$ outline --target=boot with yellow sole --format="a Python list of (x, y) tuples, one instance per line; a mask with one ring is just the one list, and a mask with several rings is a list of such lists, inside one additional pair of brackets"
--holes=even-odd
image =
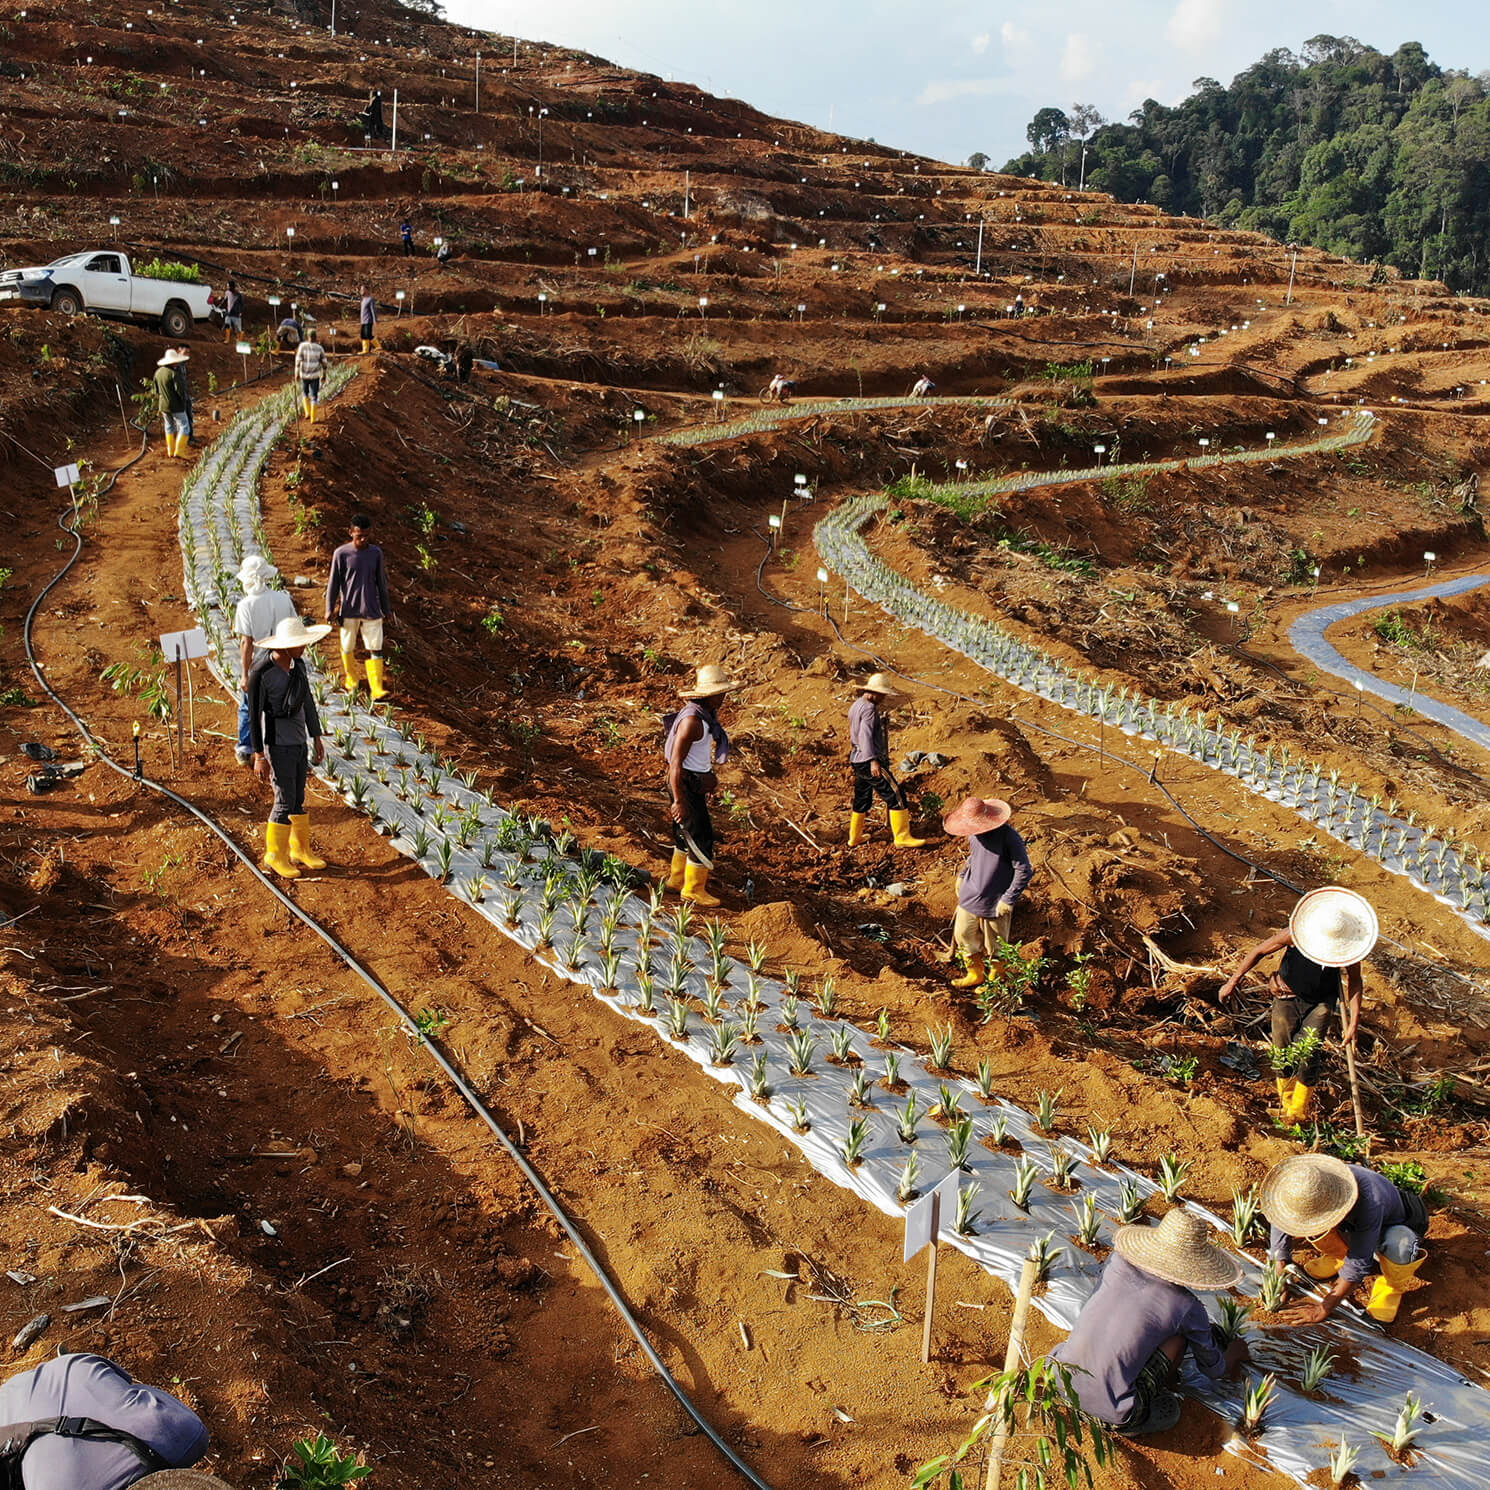
[(952, 986), (959, 988), (971, 988), (979, 986), (987, 979), (987, 969), (985, 960), (982, 956), (968, 955), (967, 960), (967, 967), (964, 974), (952, 980)]
[(308, 814), (292, 815), (290, 821), (289, 856), (292, 861), (312, 870), (319, 870), (326, 868), (326, 861), (314, 854), (310, 842), (310, 824)]
[(359, 686), (360, 680), (357, 675), (356, 668), (356, 658), (354, 653), (343, 651), (341, 655), (344, 678), (344, 685), (348, 693), (355, 693)]
[(925, 846), (928, 841), (912, 836), (910, 829), (910, 812), (906, 809), (890, 810), (889, 816), (890, 824), (894, 837), (894, 846), (912, 848)]
[(381, 656), (374, 655), (368, 657), (366, 663), (366, 672), (371, 702), (377, 702), (388, 695), (385, 679), (385, 663)]
[(867, 828), (868, 817), (866, 813), (852, 812), (850, 818), (849, 832), (847, 843), (849, 847), (856, 847), (862, 842)]
[(709, 893), (707, 889), (710, 871), (701, 865), (689, 861), (685, 867), (685, 871), (682, 898), (705, 908), (719, 907), (723, 902)]
[(1399, 1264), (1379, 1255), (1377, 1260), (1382, 1272), (1375, 1280), (1366, 1307), (1367, 1313), (1382, 1323), (1392, 1323), (1396, 1318), (1403, 1295), (1426, 1260), (1426, 1255), (1408, 1264)]

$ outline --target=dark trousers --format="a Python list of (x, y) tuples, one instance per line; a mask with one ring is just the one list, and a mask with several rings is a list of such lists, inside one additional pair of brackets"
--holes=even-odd
[(309, 763), (309, 747), (302, 744), (286, 746), (268, 746), (267, 751), (274, 791), (274, 798), (270, 821), (281, 824), (288, 824), (291, 817), (305, 814), (305, 800)]
[[(1285, 1049), (1309, 1029), (1318, 1033), (1322, 1041), (1335, 1007), (1333, 1003), (1308, 1004), (1296, 997), (1280, 997), (1274, 999), (1271, 1009), (1271, 1042), (1275, 1049)], [(1323, 1051), (1321, 1047), (1302, 1068), (1292, 1073), (1306, 1086), (1315, 1086), (1321, 1067)]]
[(903, 791), (890, 775), (887, 762), (880, 762), (881, 774), (877, 777), (871, 773), (871, 762), (852, 762), (851, 767), (854, 779), (853, 812), (862, 814), (867, 813), (872, 806), (874, 794), (878, 794), (890, 811), (903, 810), (907, 805)]
[(404, 256), (415, 256), (415, 249), (412, 240), (405, 239), (402, 244)]
[[(707, 797), (695, 773), (684, 771), (682, 775), (683, 793), (681, 805), (687, 818), (686, 827), (698, 848), (711, 862), (715, 856), (716, 836), (709, 810)], [(681, 826), (675, 821), (672, 826), (674, 846), (680, 851), (689, 852), (687, 843), (683, 836)]]

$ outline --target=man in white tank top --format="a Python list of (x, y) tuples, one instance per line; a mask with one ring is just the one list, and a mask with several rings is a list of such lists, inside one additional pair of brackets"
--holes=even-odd
[(682, 892), (682, 897), (707, 908), (721, 903), (707, 891), (716, 838), (707, 800), (717, 785), (713, 767), (729, 758), (729, 738), (718, 719), (718, 709), (727, 693), (737, 686), (721, 666), (710, 664), (698, 669), (695, 687), (680, 694), (688, 702), (675, 716), (665, 744), (670, 811), (675, 848), (666, 885)]

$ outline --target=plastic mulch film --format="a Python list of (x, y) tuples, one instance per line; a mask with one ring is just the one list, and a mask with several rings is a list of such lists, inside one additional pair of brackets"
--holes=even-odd
[[(347, 708), (344, 694), (327, 695), (325, 725), (336, 736), (320, 775), (434, 878), (560, 977), (585, 987), (623, 1018), (649, 1025), (659, 1040), (720, 1083), (740, 1110), (771, 1126), (823, 1175), (893, 1218), (904, 1214), (898, 1193), (912, 1153), (921, 1167), (916, 1187), (922, 1194), (952, 1172), (947, 1123), (929, 1121), (927, 1111), (951, 1098), (973, 1126), (959, 1185), (969, 1211), (965, 1235), (948, 1228), (943, 1238), (1013, 1286), (1032, 1242), (1051, 1234), (1060, 1250), (1037, 1308), (1067, 1330), (1098, 1283), (1101, 1263), (1072, 1240), (1080, 1199), (1095, 1195), (1105, 1244), (1110, 1243), (1124, 1181), (1149, 1196), (1159, 1187), (1114, 1160), (1099, 1167), (1083, 1142), (1041, 1134), (1029, 1114), (1003, 1101), (980, 1099), (974, 1084), (930, 1070), (920, 1057), (821, 1012), (822, 993), (794, 996), (783, 982), (714, 955), (699, 918), (680, 928), (678, 911), (654, 914), (649, 902), (608, 882), (594, 855), (561, 853), (562, 844), (491, 802), (382, 718)], [(1490, 1395), (1434, 1359), (1395, 1342), (1347, 1306), (1323, 1326), (1274, 1334), (1250, 1332), (1255, 1371), (1276, 1370), (1281, 1386), (1261, 1436), (1245, 1448), (1303, 1484), (1344, 1434), (1361, 1449), (1360, 1477), (1399, 1472), (1370, 1433), (1389, 1432), (1406, 1391), (1418, 1392), (1433, 1417), (1419, 1442), (1413, 1483), (1467, 1489), (1485, 1484), (1481, 1439), (1490, 1425)], [(183, 505), (183, 523), (200, 545), (215, 531), (221, 555), (243, 550), (245, 536), (263, 553), (253, 488), (291, 405), (271, 399), (234, 423), (193, 474)], [(1314, 1399), (1297, 1390), (1297, 1375), (1306, 1352), (1322, 1342), (1354, 1364), (1350, 1377), (1328, 1378)], [(187, 574), (204, 625), (231, 612), (229, 600), (198, 562)], [(1205, 1382), (1191, 1374), (1186, 1386), (1226, 1418), (1241, 1414), (1241, 1384)], [(1056, 1146), (1077, 1159), (1075, 1190), (1059, 1194), (1049, 1183)], [(1040, 1171), (1024, 1210), (1010, 1196), (1020, 1159)], [(854, 1122), (866, 1124), (857, 1163), (847, 1163), (843, 1151)], [(1262, 1269), (1248, 1257), (1243, 1291), (1254, 1291)], [(887, 1061), (899, 1063), (895, 1091), (884, 1086)], [(919, 1112), (912, 1124), (904, 1112), (913, 1095)], [(1196, 1212), (1220, 1229), (1219, 1219), (1198, 1206)], [(993, 1146), (1001, 1123), (1004, 1147)]]
[(813, 535), (820, 556), (863, 597), (1013, 685), (1138, 738), (1156, 742), (1233, 777), (1253, 791), (1290, 808), (1460, 914), (1479, 935), (1490, 938), (1490, 872), (1482, 868), (1479, 856), (1390, 813), (1340, 776), (1285, 749), (1258, 748), (1241, 730), (1207, 725), (1205, 714), (1155, 702), (1128, 688), (1117, 689), (1094, 682), (988, 620), (963, 611), (923, 591), (875, 556), (862, 535), (863, 527), (887, 505), (880, 496), (851, 499), (818, 524)]

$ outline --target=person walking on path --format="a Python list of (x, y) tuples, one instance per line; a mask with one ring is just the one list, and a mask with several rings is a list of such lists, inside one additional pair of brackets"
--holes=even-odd
[(1242, 1266), (1218, 1244), (1210, 1227), (1182, 1207), (1167, 1212), (1157, 1226), (1125, 1225), (1116, 1229), (1113, 1252), (1104, 1267), (1099, 1288), (1084, 1305), (1068, 1338), (1050, 1353), (1050, 1358), (1070, 1369), (1071, 1387), (1083, 1410), (1127, 1436), (1164, 1432), (1178, 1425), (1182, 1407), (1176, 1390), (1180, 1365), (1188, 1349), (1199, 1372), (1217, 1381), (1248, 1359), (1248, 1348), (1240, 1338), (1225, 1346), (1196, 1293), (1225, 1291), (1239, 1280)]
[(949, 835), (969, 838), (970, 857), (957, 878), (958, 906), (953, 925), (954, 944), (967, 963), (964, 975), (952, 981), (955, 988), (976, 988), (987, 979), (989, 959), (998, 959), (1002, 943), (1009, 943), (1013, 909), (1032, 879), (1032, 867), (1024, 840), (1009, 822), (1013, 810), (1006, 801), (970, 796), (943, 819), (943, 828)]
[(279, 623), (296, 615), (293, 599), (283, 590), (271, 587), (269, 583), (278, 573), (277, 569), (255, 552), (244, 557), (237, 574), (245, 595), (236, 608), (234, 634), (240, 638), (240, 694), (236, 756), (239, 764), (248, 764), (252, 758), (248, 689), (250, 674), (265, 655), (256, 645), (257, 638), (271, 634)]
[(250, 673), (248, 689), (252, 756), (255, 773), (273, 787), (273, 804), (266, 830), (265, 866), (284, 878), (298, 877), (297, 863), (312, 869), (325, 868), (325, 861), (312, 853), (306, 795), (309, 767), (324, 760), (321, 726), (303, 653), (331, 632), (330, 625), (307, 625), (294, 614), (255, 642), (267, 654)]
[(136, 1381), (116, 1363), (90, 1352), (60, 1354), (0, 1384), (0, 1425), (28, 1427), (14, 1482), (28, 1490), (149, 1490), (174, 1484), (183, 1487), (221, 1485), (214, 1477), (184, 1470), (207, 1454), (209, 1433), (201, 1418), (183, 1402), (165, 1390)]
[(729, 760), (730, 740), (717, 714), (727, 694), (739, 685), (719, 665), (711, 664), (698, 668), (694, 688), (680, 692), (686, 704), (667, 720), (664, 748), (674, 847), (666, 888), (682, 892), (682, 898), (707, 908), (721, 904), (707, 889), (717, 841), (707, 798), (718, 788), (714, 767)]
[(375, 298), (366, 285), (359, 286), (360, 302), (360, 321), (361, 353), (369, 353), (374, 349), (376, 328), (378, 318)]
[(184, 407), (186, 423), (186, 443), (188, 448), (194, 439), (194, 405), (188, 368), (189, 358), (189, 348), (183, 344), (173, 349), (182, 357), (174, 369)]
[(400, 230), (403, 253), (405, 257), (414, 257), (416, 252), (414, 243), (412, 226), (409, 220), (405, 219), (401, 224)]
[(293, 369), (293, 376), (299, 380), (301, 389), (301, 404), (304, 417), (314, 423), (316, 410), (318, 406), (321, 383), (326, 364), (326, 354), (318, 339), (318, 332), (311, 328), (296, 348)]
[(340, 646), (345, 686), (349, 694), (356, 692), (359, 681), (356, 675), (356, 650), (359, 638), (367, 651), (366, 671), (370, 700), (375, 703), (387, 695), (384, 661), (385, 624), (394, 621), (382, 548), (371, 541), (372, 518), (364, 513), (354, 514), (349, 531), (349, 541), (334, 550), (325, 599), (325, 622), (340, 625)]
[(153, 388), (159, 412), (163, 421), (166, 452), (169, 457), (188, 459), (188, 420), (187, 407), (180, 380), (177, 376), (177, 368), (188, 360), (188, 354), (172, 347), (167, 350), (159, 361), (153, 380)]
[(230, 279), (227, 283), (223, 310), (224, 342), (232, 342), (243, 334), (243, 320), (245, 301), (234, 280)]
[(1341, 1039), (1346, 1046), (1353, 1045), (1359, 1025), (1363, 988), (1361, 962), (1378, 940), (1378, 922), (1372, 906), (1356, 892), (1339, 887), (1325, 887), (1306, 894), (1296, 904), (1287, 927), (1252, 947), (1217, 993), (1222, 1004), (1233, 998), (1243, 978), (1255, 965), (1278, 951), (1284, 952), (1279, 968), (1270, 976), (1271, 1010), (1271, 1041), (1278, 1096), (1285, 1122), (1296, 1125), (1306, 1118), (1322, 1064), (1322, 1044), (1330, 1020), (1340, 1003), (1343, 970), (1346, 1000)]
[(895, 847), (923, 847), (927, 841), (911, 835), (909, 807), (904, 792), (890, 772), (888, 712), (899, 697), (885, 674), (876, 672), (860, 687), (849, 711), (850, 761), (854, 785), (848, 844), (855, 848), (863, 839), (873, 798), (877, 793), (887, 805)]
[(1295, 1238), (1309, 1239), (1319, 1255), (1303, 1264), (1303, 1271), (1318, 1281), (1336, 1280), (1322, 1299), (1305, 1301), (1284, 1313), (1289, 1324), (1315, 1325), (1327, 1318), (1372, 1271), (1373, 1261), (1379, 1269), (1365, 1309), (1381, 1323), (1394, 1322), (1402, 1299), (1426, 1257), (1422, 1244), (1430, 1221), (1422, 1196), (1398, 1186), (1376, 1171), (1319, 1152), (1292, 1156), (1275, 1165), (1261, 1183), (1259, 1204), (1271, 1227), (1269, 1257), (1284, 1265), (1292, 1262)]

